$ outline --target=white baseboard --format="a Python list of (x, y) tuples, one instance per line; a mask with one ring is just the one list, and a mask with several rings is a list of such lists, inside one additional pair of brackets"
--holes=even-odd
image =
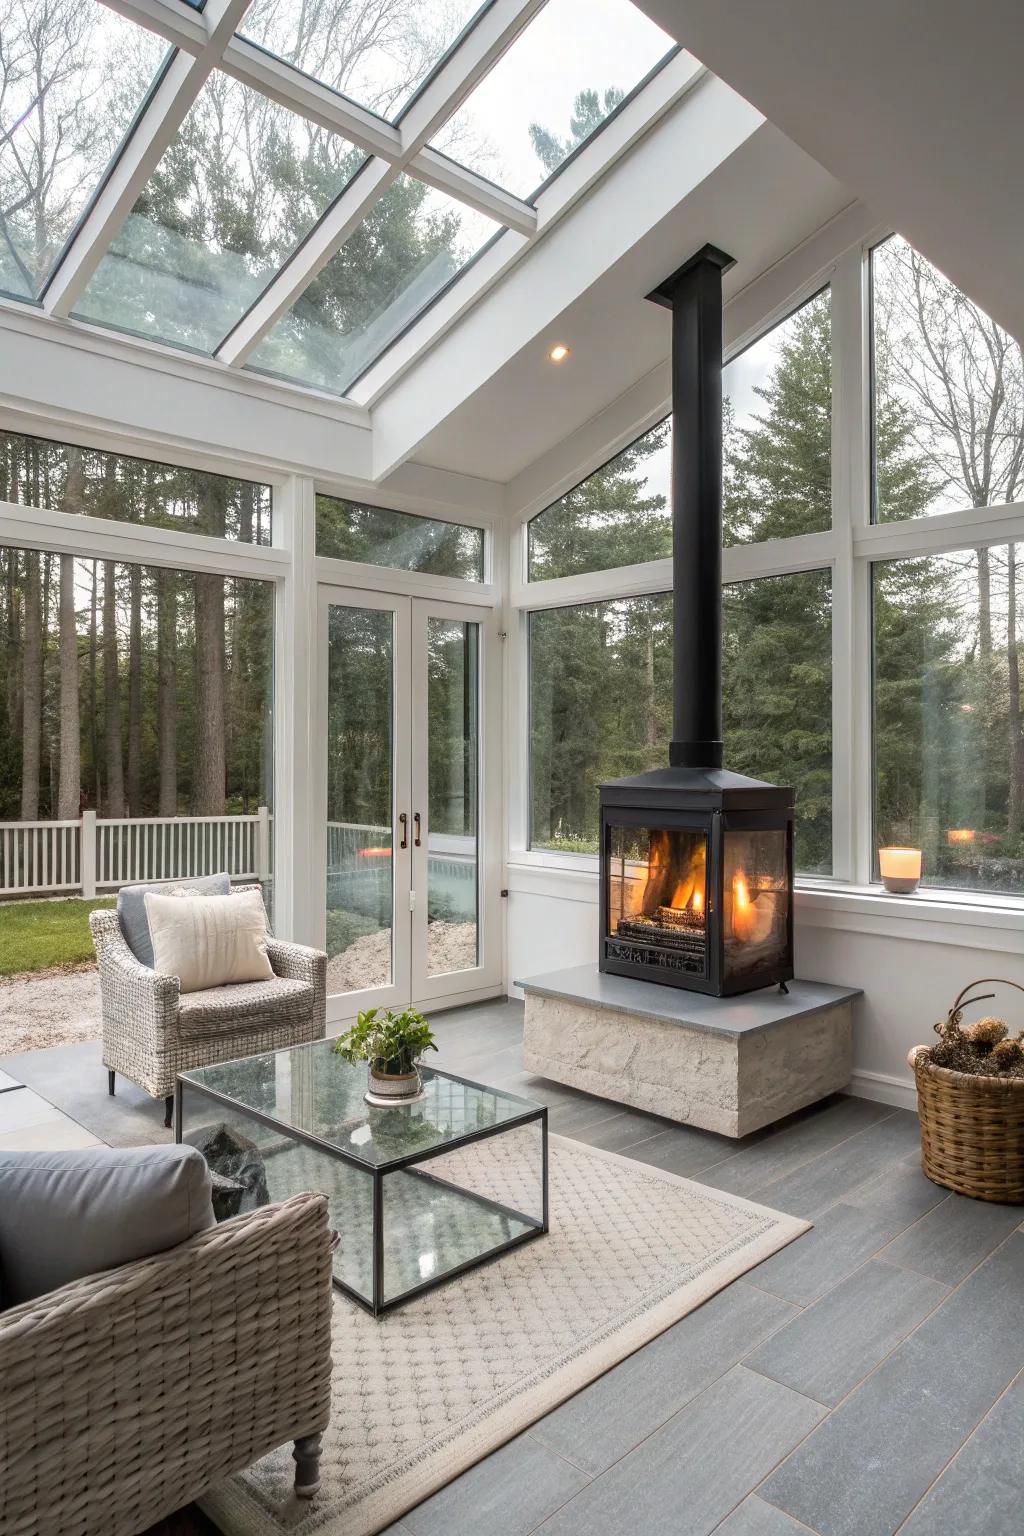
[(855, 1070), (848, 1091), (852, 1096), (861, 1097), (917, 1112), (917, 1096), (916, 1087), (912, 1079), (863, 1070)]

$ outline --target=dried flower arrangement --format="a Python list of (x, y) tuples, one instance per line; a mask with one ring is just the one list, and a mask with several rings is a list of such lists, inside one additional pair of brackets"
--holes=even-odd
[(959, 999), (947, 1018), (934, 1026), (940, 1040), (928, 1050), (927, 1058), (933, 1065), (972, 1075), (1024, 1078), (1024, 1030), (1011, 1038), (1007, 1022), (994, 1016), (986, 1016), (971, 1024), (963, 1025), (962, 1018), (964, 1008), (977, 1001), (985, 1000), (995, 994), (980, 994), (972, 998)]

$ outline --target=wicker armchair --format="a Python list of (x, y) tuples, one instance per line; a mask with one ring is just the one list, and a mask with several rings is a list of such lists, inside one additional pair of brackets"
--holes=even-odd
[(152, 1096), (165, 1099), (165, 1126), (171, 1126), (177, 1073), (321, 1039), (326, 1034), (326, 955), (319, 950), (271, 939), (267, 953), (275, 973), (274, 980), (228, 985), (181, 995), (177, 978), (160, 974), (141, 963), (127, 945), (117, 912), (103, 910), (90, 913), (90, 925), (99, 967), (102, 1008), (103, 1062), (107, 1069), (109, 1093), (114, 1094), (116, 1073), (122, 1074)]
[(295, 1440), (296, 1493), (310, 1497), (318, 1487), (319, 1438), (330, 1417), (331, 1245), (325, 1196), (304, 1194), (232, 1219), (156, 1256), (74, 1282), (0, 1314), (0, 1528), (6, 1536), (134, 1536), (277, 1447)]

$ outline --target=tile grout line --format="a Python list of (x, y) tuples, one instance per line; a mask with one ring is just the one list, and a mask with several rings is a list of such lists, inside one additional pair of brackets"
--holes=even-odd
[[(808, 1158), (805, 1162), (796, 1165), (784, 1174), (780, 1175), (761, 1188), (756, 1188), (754, 1192), (740, 1197), (759, 1202), (763, 1201), (773, 1184), (805, 1170), (821, 1158), (832, 1155), (841, 1147), (885, 1123), (899, 1113), (899, 1108), (893, 1108), (890, 1113), (841, 1138), (830, 1146)], [(700, 1174), (707, 1174), (726, 1165), (750, 1149), (742, 1149), (717, 1163), (711, 1164), (700, 1170)], [(872, 1182), (876, 1175), (871, 1175), (867, 1182)], [(724, 1193), (731, 1193), (725, 1189)], [(714, 1188), (718, 1186), (708, 1186)]]
[[(756, 1493), (771, 1505), (772, 1501), (760, 1492), (765, 1483), (776, 1471), (793, 1457), (819, 1428), (826, 1423), (835, 1414), (885, 1365), (887, 1361), (925, 1325), (951, 1298), (958, 1291), (977, 1273), (978, 1269), (1003, 1247), (1007, 1244), (1016, 1233), (1015, 1228), (998, 1244), (988, 1253), (978, 1263), (957, 1285), (950, 1288), (945, 1296), (938, 1301), (935, 1307), (931, 1309), (907, 1335), (895, 1345), (893, 1349), (881, 1360), (832, 1408), (828, 1412), (790, 1452), (759, 1482), (755, 1489), (750, 1490), (751, 1493)], [(1002, 1391), (981, 1417), (970, 1433), (973, 1434), (984, 1419), (991, 1411), (1003, 1393)], [(969, 1434), (957, 1449), (952, 1460), (970, 1437)], [(782, 1509), (782, 1506), (772, 1504), (774, 1508)], [(785, 1509), (783, 1513), (790, 1514)], [(1018, 1374), (1024, 1374), (1024, 1370)]]
[(951, 1456), (894, 1531), (893, 1536), (903, 1530), (915, 1512), (934, 1489), (949, 1468), (959, 1457), (994, 1412), (1000, 1403), (1018, 1382), (1024, 1381), (1024, 1366), (1010, 1381), (957, 1449)]

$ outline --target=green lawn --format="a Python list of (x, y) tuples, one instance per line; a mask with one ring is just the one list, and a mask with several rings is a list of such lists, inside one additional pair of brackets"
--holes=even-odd
[(113, 907), (114, 898), (90, 900), (72, 899), (21, 901), (0, 904), (0, 975), (32, 971), (43, 971), (55, 966), (71, 965), (95, 959), (87, 916), (93, 909)]

